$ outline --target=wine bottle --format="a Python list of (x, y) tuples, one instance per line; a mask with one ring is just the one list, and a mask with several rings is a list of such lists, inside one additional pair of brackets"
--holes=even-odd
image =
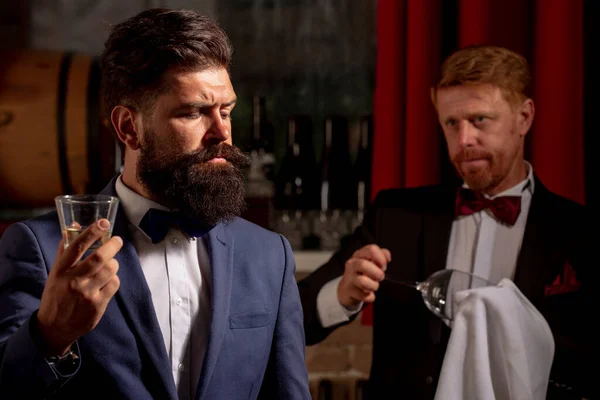
[(287, 237), (293, 248), (300, 248), (313, 247), (304, 243), (306, 238), (310, 233), (310, 223), (306, 216), (309, 211), (315, 208), (318, 203), (318, 194), (316, 190), (314, 152), (312, 146), (312, 123), (309, 117), (302, 116), (293, 116), (288, 119), (288, 127), (287, 148), (277, 175), (276, 186), (276, 198), (275, 202), (278, 216), (275, 229)]
[(277, 179), (277, 208), (308, 210), (315, 209), (318, 203), (318, 193), (316, 189), (317, 183), (315, 176), (316, 171), (314, 153), (312, 145), (312, 124), (309, 117), (301, 116), (295, 116), (288, 119), (288, 127), (287, 150), (282, 160)]
[(365, 211), (370, 203), (371, 191), (372, 155), (372, 116), (365, 116), (358, 119), (359, 140), (356, 158), (354, 165), (354, 175), (357, 180), (356, 190), (354, 196), (356, 200), (356, 206), (355, 215), (351, 224), (351, 231), (353, 231), (362, 223)]
[(372, 116), (366, 116), (359, 119), (359, 144), (354, 169), (358, 181), (356, 195), (356, 202), (358, 211), (364, 211), (370, 202), (371, 190), (372, 149)]
[(323, 182), (328, 187), (327, 194), (328, 198), (327, 203), (328, 208), (332, 210), (352, 210), (356, 208), (356, 181), (352, 169), (352, 163), (350, 155), (348, 121), (346, 118), (338, 116), (331, 116), (325, 119), (325, 142), (324, 157), (322, 161), (321, 169), (323, 174)]
[(273, 126), (267, 119), (265, 107), (265, 98), (260, 96), (254, 96), (253, 101), (252, 124), (252, 137), (250, 149), (250, 165), (247, 171), (246, 188), (246, 198), (247, 208), (244, 213), (243, 217), (257, 224), (266, 228), (270, 228), (273, 210), (274, 184), (272, 180), (272, 171), (275, 159), (273, 152), (273, 141), (274, 131)]
[(273, 179), (275, 159), (274, 154), (274, 126), (269, 120), (267, 115), (266, 102), (265, 96), (253, 96), (252, 127), (252, 139), (251, 152), (256, 152), (261, 162), (266, 178), (272, 181)]

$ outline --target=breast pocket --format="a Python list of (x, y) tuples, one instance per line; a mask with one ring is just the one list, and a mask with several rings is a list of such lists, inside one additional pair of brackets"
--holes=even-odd
[(259, 328), (264, 327), (269, 325), (271, 318), (270, 311), (267, 309), (260, 309), (247, 312), (235, 314), (229, 317), (229, 325), (231, 329), (246, 329)]

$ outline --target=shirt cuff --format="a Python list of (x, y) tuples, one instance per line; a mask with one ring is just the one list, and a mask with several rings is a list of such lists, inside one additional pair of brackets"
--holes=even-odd
[[(45, 358), (44, 359), (47, 364), (53, 372), (57, 379), (64, 379), (71, 378), (78, 371), (81, 364), (81, 353), (79, 347), (78, 340), (71, 346), (78, 358), (71, 364), (67, 365), (57, 365)], [(29, 322), (29, 332), (34, 343), (40, 353), (44, 353), (47, 346), (43, 338), (39, 329), (37, 317), (37, 309), (32, 315)]]
[(363, 305), (362, 301), (355, 309), (349, 309), (342, 305), (339, 301), (337, 293), (337, 288), (342, 278), (341, 276), (330, 281), (322, 287), (317, 296), (317, 311), (322, 327), (327, 328), (345, 322), (349, 321), (350, 317), (360, 312)]

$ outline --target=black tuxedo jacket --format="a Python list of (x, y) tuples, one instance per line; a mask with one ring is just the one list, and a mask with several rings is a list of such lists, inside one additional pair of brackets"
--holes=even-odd
[[(596, 370), (592, 354), (597, 348), (592, 341), (592, 324), (596, 322), (598, 298), (594, 299), (592, 292), (597, 281), (597, 258), (591, 259), (592, 245), (596, 245), (593, 219), (585, 207), (550, 192), (537, 179), (515, 274), (514, 282), (547, 320), (553, 332), (556, 346), (548, 398), (573, 399), (591, 395), (597, 385), (592, 383), (592, 370)], [(312, 345), (322, 340), (337, 327), (323, 329), (316, 311), (316, 297), (322, 285), (343, 274), (345, 261), (359, 248), (374, 242), (392, 252), (392, 259), (385, 276), (395, 280), (422, 281), (433, 272), (445, 268), (454, 210), (457, 187), (428, 186), (419, 188), (386, 190), (379, 193), (361, 226), (345, 242), (329, 261), (299, 283), (304, 310), (304, 321), (307, 344)], [(443, 322), (426, 309), (420, 293), (410, 288), (403, 288), (384, 280), (376, 294), (373, 310), (373, 355), (368, 391), (370, 399), (433, 399), (450, 331)], [(561, 293), (561, 286), (547, 289), (561, 280), (567, 265), (572, 266), (581, 285), (578, 290)]]

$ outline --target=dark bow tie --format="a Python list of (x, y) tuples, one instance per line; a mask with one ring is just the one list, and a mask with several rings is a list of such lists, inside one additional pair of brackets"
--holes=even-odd
[(483, 194), (464, 188), (460, 188), (457, 194), (455, 206), (456, 215), (469, 215), (480, 211), (484, 209), (488, 208), (499, 221), (511, 226), (515, 223), (520, 213), (521, 203), (521, 196), (503, 196), (492, 199), (486, 198)]
[(163, 240), (171, 227), (175, 227), (179, 229), (190, 237), (200, 237), (207, 233), (211, 228), (198, 219), (186, 216), (178, 212), (172, 212), (151, 208), (147, 212), (142, 219), (139, 226), (151, 239), (154, 244)]

